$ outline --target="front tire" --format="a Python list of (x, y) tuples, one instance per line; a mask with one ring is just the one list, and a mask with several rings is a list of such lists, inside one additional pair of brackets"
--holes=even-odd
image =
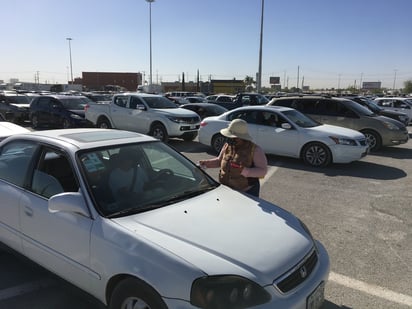
[(152, 288), (143, 282), (137, 279), (133, 278), (128, 278), (119, 283), (114, 290), (111, 297), (109, 305), (109, 309), (127, 309), (131, 308), (136, 309), (167, 309), (166, 305), (163, 301), (158, 293)]
[(374, 131), (370, 130), (365, 130), (361, 131), (365, 136), (368, 144), (371, 151), (376, 151), (382, 147), (382, 141), (380, 135)]
[(332, 156), (330, 151), (326, 145), (319, 143), (310, 143), (303, 148), (302, 153), (302, 158), (305, 163), (312, 166), (317, 167), (324, 167), (330, 164), (332, 160)]
[(165, 128), (162, 124), (158, 123), (154, 124), (153, 124), (149, 134), (150, 135), (157, 139), (158, 139), (166, 143), (168, 140), (168, 134)]

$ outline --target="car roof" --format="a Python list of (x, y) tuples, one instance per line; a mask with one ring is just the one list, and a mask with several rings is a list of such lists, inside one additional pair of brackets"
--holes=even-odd
[[(33, 131), (17, 135), (19, 139), (27, 139), (48, 142), (55, 145), (60, 145), (67, 148), (72, 148), (77, 150), (82, 149), (87, 149), (127, 143), (135, 143), (151, 141), (157, 141), (155, 138), (135, 132), (111, 129), (85, 128), (77, 128), (73, 129), (59, 129), (53, 130)], [(17, 138), (17, 136), (13, 136), (13, 138)]]
[(231, 112), (239, 110), (254, 110), (271, 111), (276, 110), (274, 111), (282, 112), (291, 110), (295, 110), (295, 109), (287, 107), (282, 106), (264, 105), (255, 105), (253, 106), (247, 106), (239, 107), (235, 109), (234, 109), (227, 112)]

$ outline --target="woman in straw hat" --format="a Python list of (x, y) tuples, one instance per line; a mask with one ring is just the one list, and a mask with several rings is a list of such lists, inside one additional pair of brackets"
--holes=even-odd
[(248, 132), (247, 122), (241, 119), (236, 119), (231, 122), (227, 128), (221, 130), (220, 133), (227, 138), (227, 142), (224, 144), (218, 157), (212, 159), (199, 161), (200, 167), (215, 168), (220, 167), (219, 177), (219, 181), (223, 184), (235, 189), (258, 197), (260, 192), (260, 185), (259, 178), (263, 178), (267, 172), (267, 160), (262, 148), (252, 142), (252, 138)]

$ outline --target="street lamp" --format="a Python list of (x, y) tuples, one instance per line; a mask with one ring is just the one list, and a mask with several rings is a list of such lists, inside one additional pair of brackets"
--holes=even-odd
[(262, 50), (263, 32), (263, 24), (264, 6), (264, 0), (262, 0), (261, 3), (262, 3), (261, 8), (261, 16), (260, 35), (260, 39), (259, 58), (259, 64), (257, 82), (257, 92), (260, 92), (261, 88), (262, 72)]
[(150, 70), (149, 87), (149, 88), (151, 92), (152, 84), (152, 34), (151, 9), (151, 4), (156, 0), (147, 0), (145, 1), (149, 3), (149, 24), (150, 42)]
[(70, 63), (71, 78), (71, 82), (73, 85), (73, 76), (72, 61), (71, 46), (71, 42), (72, 38), (66, 38), (66, 41), (67, 39), (69, 43), (69, 47)]

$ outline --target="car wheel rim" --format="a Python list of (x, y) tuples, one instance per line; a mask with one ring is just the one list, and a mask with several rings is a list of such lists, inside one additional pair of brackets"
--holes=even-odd
[(371, 150), (372, 149), (376, 146), (376, 140), (375, 136), (374, 136), (371, 134), (365, 134), (367, 142)]
[(159, 128), (155, 128), (157, 129), (154, 129), (153, 133), (153, 137), (160, 140), (163, 140), (165, 135), (164, 134), (163, 130)]
[(314, 146), (309, 147), (305, 155), (306, 161), (312, 165), (315, 166), (319, 166), (325, 163), (328, 155), (324, 148), (319, 146), (314, 145)]
[(213, 145), (213, 147), (216, 152), (220, 152), (220, 151), (222, 148), (224, 144), (226, 139), (222, 136), (215, 138)]
[(121, 309), (149, 309), (151, 308), (146, 302), (139, 298), (135, 297), (130, 297), (126, 299), (125, 299), (121, 306)]

